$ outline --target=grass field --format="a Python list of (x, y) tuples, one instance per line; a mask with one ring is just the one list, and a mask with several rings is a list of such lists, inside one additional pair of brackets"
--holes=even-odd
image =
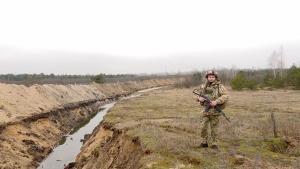
[[(229, 123), (222, 117), (220, 117), (219, 137), (219, 150), (215, 150), (208, 148), (202, 149), (198, 147), (201, 142), (200, 132), (201, 126), (201, 110), (192, 93), (192, 89), (179, 89), (167, 88), (148, 93), (140, 97), (129, 100), (124, 100), (117, 104), (105, 117), (104, 121), (111, 123), (118, 127), (126, 130), (127, 135), (139, 139), (145, 152), (141, 162), (144, 168), (151, 168), (155, 169), (164, 168), (267, 168), (300, 168), (300, 92), (291, 90), (265, 91), (243, 91), (239, 92), (229, 91), (230, 101), (224, 110), (231, 119), (231, 123)], [(273, 131), (270, 112), (274, 112), (279, 132), (279, 138), (273, 138)]]

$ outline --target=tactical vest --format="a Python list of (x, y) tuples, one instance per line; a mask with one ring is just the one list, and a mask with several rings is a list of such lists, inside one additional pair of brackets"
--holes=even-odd
[[(213, 101), (215, 100), (221, 96), (220, 91), (220, 83), (216, 83), (218, 84), (213, 84), (209, 86), (206, 84), (204, 88), (204, 93), (207, 97), (211, 98), (209, 99)], [(219, 105), (221, 109), (224, 109), (225, 107), (225, 103), (220, 105)]]

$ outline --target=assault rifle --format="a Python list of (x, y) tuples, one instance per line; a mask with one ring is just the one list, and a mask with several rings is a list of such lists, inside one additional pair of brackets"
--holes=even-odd
[[(194, 91), (193, 89), (193, 94), (194, 94), (200, 97), (204, 98), (204, 102), (206, 102), (205, 107), (205, 112), (208, 112), (210, 108), (211, 110), (212, 106), (210, 106), (211, 102), (211, 100), (206, 96), (196, 92), (197, 89), (195, 89)], [(219, 105), (217, 105), (214, 107), (216, 111), (222, 115), (228, 122), (230, 122), (230, 118), (226, 116), (226, 115), (222, 110)]]

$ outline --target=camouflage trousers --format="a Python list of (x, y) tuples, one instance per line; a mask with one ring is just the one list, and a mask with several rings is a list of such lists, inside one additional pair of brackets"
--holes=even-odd
[(205, 117), (204, 115), (201, 124), (202, 127), (201, 132), (201, 136), (203, 139), (203, 143), (208, 143), (209, 141), (209, 135), (208, 130), (209, 132), (209, 125), (210, 127), (211, 143), (212, 145), (217, 144), (217, 135), (219, 123), (219, 116), (217, 115), (206, 115)]

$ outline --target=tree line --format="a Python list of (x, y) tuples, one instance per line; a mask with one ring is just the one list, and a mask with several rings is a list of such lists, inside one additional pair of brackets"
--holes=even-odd
[(274, 73), (274, 69), (260, 70), (255, 71), (251, 70), (247, 70), (239, 71), (238, 72), (234, 78), (230, 81), (230, 84), (233, 90), (237, 90), (248, 89), (252, 90), (264, 88), (283, 88), (300, 89), (300, 68), (294, 65), (288, 69), (283, 69)]
[[(114, 75), (110, 74), (105, 74), (101, 73), (97, 75), (66, 75), (44, 74), (43, 73), (37, 74), (4, 74), (0, 75), (0, 83), (21, 84), (29, 86), (33, 84), (88, 84), (92, 82), (100, 83), (126, 82), (127, 81), (139, 81), (153, 79), (158, 79), (177, 78), (178, 80), (175, 86), (180, 88), (185, 87), (194, 87), (201, 84), (205, 82), (205, 71), (195, 71), (193, 72), (180, 73), (172, 74), (159, 74), (149, 75), (145, 74), (141, 75), (127, 74), (118, 74)], [(261, 89), (286, 88), (296, 89), (300, 89), (300, 68), (295, 65), (287, 69), (260, 69), (256, 70), (252, 69), (238, 69), (234, 68), (228, 69), (218, 69), (219, 78), (224, 85), (231, 86), (233, 90), (239, 90), (248, 89), (252, 90)]]
[(93, 82), (100, 83), (111, 83), (118, 82), (135, 81), (139, 81), (153, 79), (160, 79), (177, 77), (176, 75), (166, 74), (160, 74), (162, 75), (156, 74), (150, 75), (144, 74), (140, 75), (130, 74), (106, 74), (102, 73), (95, 75), (63, 75), (47, 74), (41, 73), (39, 74), (0, 74), (0, 83), (16, 84), (20, 84), (28, 86), (35, 84), (88, 84)]
[[(224, 84), (231, 87), (234, 90), (242, 90), (246, 89), (250, 90), (263, 89), (289, 88), (290, 89), (300, 89), (300, 68), (295, 65), (287, 69), (257, 69), (259, 70), (251, 69), (238, 69), (234, 68), (228, 69), (218, 69), (217, 71), (219, 75), (219, 80)], [(182, 75), (183, 78), (174, 85), (179, 88), (183, 88), (196, 87), (203, 83), (206, 81), (205, 76), (206, 71), (197, 71), (183, 74)]]

